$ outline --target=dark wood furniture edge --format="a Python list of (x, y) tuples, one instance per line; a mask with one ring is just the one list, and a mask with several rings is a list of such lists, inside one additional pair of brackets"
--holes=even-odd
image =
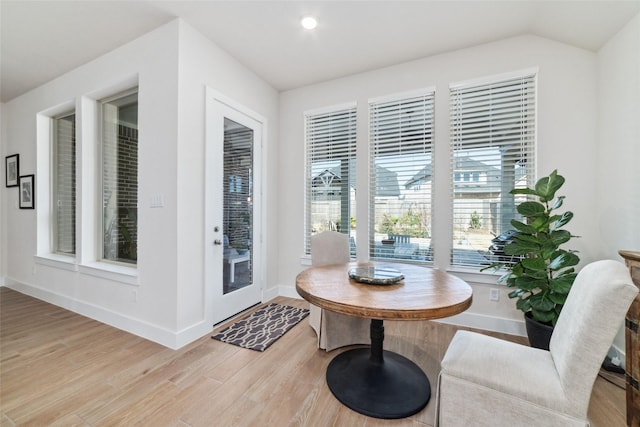
[[(640, 392), (638, 389), (638, 382), (640, 375), (640, 340), (638, 336), (638, 325), (640, 321), (640, 295), (638, 295), (632, 304), (625, 318), (625, 336), (626, 358), (626, 391), (627, 425), (630, 427), (636, 427), (640, 426)], [(640, 288), (640, 251), (620, 250), (618, 253), (624, 258), (634, 284)]]

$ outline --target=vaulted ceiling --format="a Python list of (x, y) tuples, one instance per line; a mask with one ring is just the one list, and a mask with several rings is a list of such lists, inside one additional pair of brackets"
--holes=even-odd
[[(77, 1), (0, 1), (1, 47), (1, 101), (6, 102), (179, 16), (277, 89), (285, 90), (432, 55), (522, 34), (533, 34), (595, 52), (640, 11), (640, 0), (568, 1), (317, 1), (109, 1), (92, 0)], [(299, 21), (305, 15), (314, 15), (319, 23), (315, 31), (303, 30)]]

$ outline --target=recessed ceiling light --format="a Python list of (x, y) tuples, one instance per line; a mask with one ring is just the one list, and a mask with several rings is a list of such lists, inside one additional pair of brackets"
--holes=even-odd
[(315, 29), (317, 26), (317, 21), (314, 17), (307, 16), (302, 19), (301, 22), (302, 27), (309, 30)]

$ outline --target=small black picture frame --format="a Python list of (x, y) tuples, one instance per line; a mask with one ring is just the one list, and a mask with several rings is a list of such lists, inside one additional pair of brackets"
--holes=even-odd
[(35, 209), (35, 176), (33, 174), (29, 175), (19, 176), (19, 209)]
[(19, 154), (13, 154), (15, 155), (6, 156), (5, 161), (6, 183), (6, 187), (17, 187), (19, 184)]

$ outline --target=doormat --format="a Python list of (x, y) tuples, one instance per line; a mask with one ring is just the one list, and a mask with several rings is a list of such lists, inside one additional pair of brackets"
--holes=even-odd
[(252, 313), (245, 318), (239, 320), (211, 337), (211, 338), (224, 342), (245, 348), (260, 351), (264, 351), (309, 314), (309, 310), (272, 303)]

